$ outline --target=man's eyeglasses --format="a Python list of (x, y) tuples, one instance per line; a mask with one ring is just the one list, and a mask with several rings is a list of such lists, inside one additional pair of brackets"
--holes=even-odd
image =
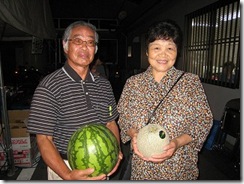
[(72, 39), (67, 39), (67, 41), (71, 41), (73, 44), (78, 45), (82, 45), (84, 43), (89, 47), (95, 47), (97, 44), (98, 43), (93, 40), (91, 40), (83, 41), (82, 39), (78, 38), (74, 38)]

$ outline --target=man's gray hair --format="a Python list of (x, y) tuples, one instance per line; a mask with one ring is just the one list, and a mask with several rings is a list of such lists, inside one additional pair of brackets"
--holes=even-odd
[(64, 44), (65, 42), (64, 48), (66, 47), (67, 49), (67, 41), (70, 37), (70, 36), (72, 29), (78, 26), (86, 26), (92, 29), (95, 33), (95, 42), (98, 43), (99, 39), (99, 35), (98, 35), (96, 27), (92, 24), (84, 21), (78, 21), (71, 23), (65, 30), (63, 36), (62, 41), (63, 39)]

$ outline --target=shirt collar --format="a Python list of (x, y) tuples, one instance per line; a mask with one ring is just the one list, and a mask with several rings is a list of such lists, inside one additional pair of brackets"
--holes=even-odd
[[(179, 72), (173, 65), (167, 72), (166, 74), (161, 80), (159, 84), (160, 85), (165, 85), (165, 83), (170, 83), (176, 79), (174, 78), (180, 74), (178, 74)], [(144, 73), (147, 80), (149, 81), (157, 84), (153, 77), (152, 72), (152, 68), (150, 65)]]
[[(78, 82), (82, 81), (82, 79), (76, 72), (68, 63), (67, 61), (66, 61), (63, 67), (63, 69), (68, 76), (74, 81)], [(90, 71), (91, 70), (89, 70), (86, 77), (84, 81), (89, 82), (94, 82), (95, 80), (94, 76), (93, 75)]]
[[(178, 71), (176, 69), (173, 65), (167, 72), (165, 76), (172, 76), (176, 74), (174, 73)], [(145, 72), (145, 73), (147, 76), (148, 77), (153, 79), (152, 71), (152, 67), (150, 65)]]

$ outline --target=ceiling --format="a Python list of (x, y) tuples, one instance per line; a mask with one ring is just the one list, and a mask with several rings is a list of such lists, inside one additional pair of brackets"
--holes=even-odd
[(132, 25), (140, 18), (141, 18), (158, 5), (159, 3), (168, 1), (170, 0), (68, 0), (70, 1), (64, 0), (50, 0), (50, 6), (52, 13), (53, 19), (62, 18), (74, 18), (97, 19), (107, 19), (116, 20), (119, 27), (126, 29)]
[[(103, 26), (107, 29), (114, 29), (119, 30), (124, 33), (144, 23), (148, 17), (150, 18), (149, 14), (151, 15), (154, 11), (156, 15), (158, 12), (153, 10), (161, 9), (162, 5), (171, 1), (172, 0), (46, 0), (49, 4), (52, 16), (56, 30), (57, 32), (57, 22), (54, 20), (66, 19), (83, 19), (103, 21)], [(3, 22), (0, 17), (0, 32), (2, 40), (28, 39), (29, 34), (19, 30), (12, 26)], [(63, 29), (67, 27), (72, 20), (69, 20), (64, 23)], [(97, 25), (92, 22), (96, 27)], [(36, 10), (32, 8), (34, 12)], [(11, 1), (15, 2), (14, 0)]]
[(53, 23), (53, 19), (52, 14), (50, 9), (49, 0), (17, 0), (19, 1), (13, 0), (9, 0), (7, 1), (0, 1), (0, 41), (13, 41), (32, 40), (32, 36), (34, 36), (43, 39), (55, 39), (56, 35), (56, 31)]

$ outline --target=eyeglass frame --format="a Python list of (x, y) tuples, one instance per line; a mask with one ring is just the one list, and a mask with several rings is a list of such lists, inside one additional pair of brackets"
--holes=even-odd
[[(78, 45), (82, 45), (83, 43), (87, 44), (85, 45), (89, 47), (93, 47), (97, 46), (98, 42), (97, 42), (94, 40), (89, 40), (85, 41), (81, 39), (76, 37), (76, 38), (71, 39), (67, 39), (67, 41), (71, 41), (73, 44)], [(80, 44), (76, 42), (73, 41), (76, 39), (81, 40), (81, 43)], [(88, 45), (88, 41), (90, 41), (94, 42), (94, 45)]]

